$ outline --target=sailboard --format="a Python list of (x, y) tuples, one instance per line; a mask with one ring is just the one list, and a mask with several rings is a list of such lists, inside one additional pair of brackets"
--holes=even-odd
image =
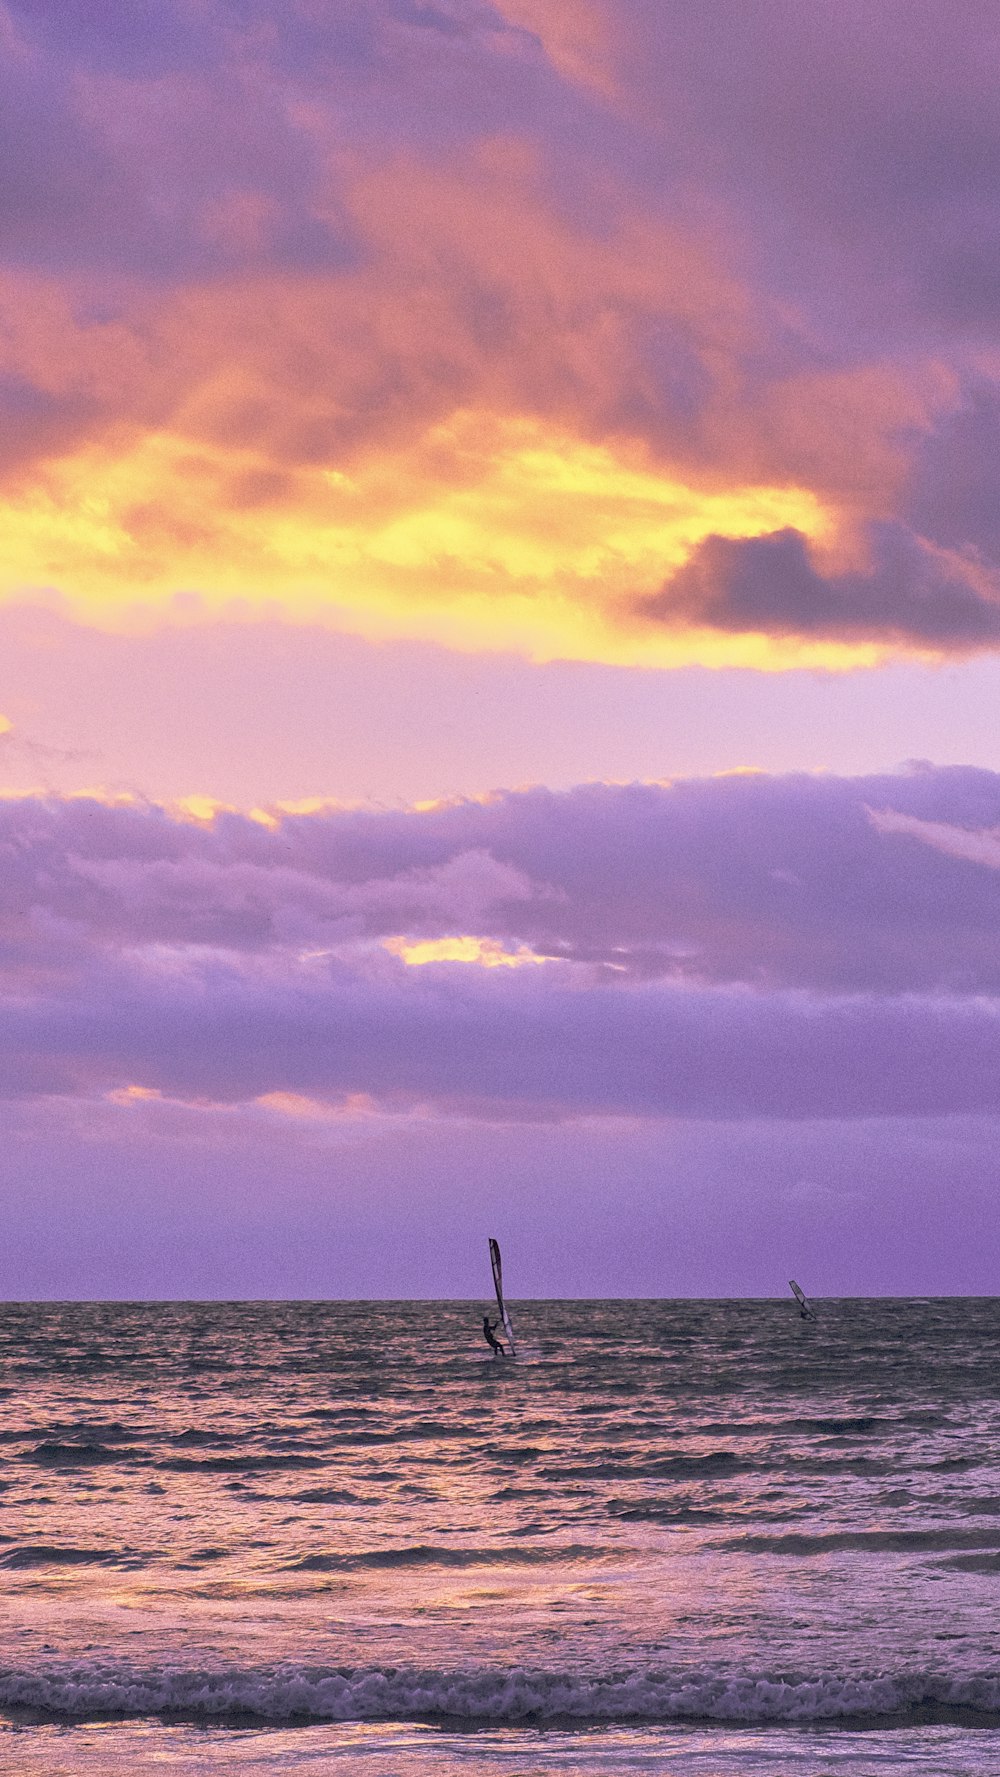
[(814, 1312), (809, 1304), (805, 1295), (799, 1284), (794, 1280), (790, 1280), (789, 1286), (794, 1296), (799, 1304), (803, 1315), (809, 1318), (815, 1318)]
[(489, 1252), (497, 1302), (501, 1320), (508, 1339), (511, 1355), (516, 1355), (515, 1339), (513, 1325), (505, 1303), (503, 1292), (501, 1253), (498, 1242), (492, 1236), (489, 1240)]

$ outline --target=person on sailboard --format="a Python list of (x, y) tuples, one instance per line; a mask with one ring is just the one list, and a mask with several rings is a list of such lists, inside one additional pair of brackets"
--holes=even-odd
[(504, 1345), (495, 1337), (496, 1329), (500, 1322), (491, 1322), (487, 1314), (483, 1318), (483, 1333), (495, 1356), (506, 1357)]
[(810, 1306), (800, 1285), (794, 1280), (790, 1280), (789, 1286), (798, 1304), (800, 1318), (807, 1321), (816, 1321), (816, 1315)]

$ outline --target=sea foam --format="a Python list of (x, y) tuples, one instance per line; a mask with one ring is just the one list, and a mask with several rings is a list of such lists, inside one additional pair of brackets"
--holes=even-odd
[(383, 1667), (323, 1669), (289, 1664), (260, 1670), (130, 1669), (121, 1664), (59, 1664), (33, 1670), (0, 1670), (0, 1710), (30, 1709), (58, 1719), (151, 1716), (217, 1721), (244, 1717), (268, 1723), (374, 1721), (447, 1722), (457, 1725), (599, 1725), (695, 1721), (753, 1725), (863, 1720), (874, 1725), (924, 1721), (974, 1721), (979, 1725), (1000, 1725), (1000, 1675), (954, 1676), (917, 1671), (852, 1675), (739, 1673), (637, 1667), (602, 1677), (521, 1668), (456, 1671)]

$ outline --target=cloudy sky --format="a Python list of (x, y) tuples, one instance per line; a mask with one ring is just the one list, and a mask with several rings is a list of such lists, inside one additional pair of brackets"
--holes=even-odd
[(996, 1292), (1000, 1061), (1000, 13), (979, 0), (758, 0), (61, 0), (0, 0), (0, 1169), (0, 1295), (466, 1295), (482, 1291), (486, 1235), (500, 1236), (513, 1294), (780, 1294), (792, 1273), (817, 1292)]

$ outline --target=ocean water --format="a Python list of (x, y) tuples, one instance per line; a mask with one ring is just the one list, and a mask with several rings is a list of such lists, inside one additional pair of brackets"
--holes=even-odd
[(481, 1340), (479, 1303), (12, 1305), (0, 1310), (0, 1770), (33, 1774), (133, 1772), (479, 1777), (664, 1772), (704, 1777), (789, 1773), (996, 1773), (1000, 1759), (1000, 1301), (824, 1301), (815, 1324), (801, 1322), (791, 1298), (780, 1302), (529, 1302), (514, 1310), (522, 1350), (517, 1362), (494, 1360)]

